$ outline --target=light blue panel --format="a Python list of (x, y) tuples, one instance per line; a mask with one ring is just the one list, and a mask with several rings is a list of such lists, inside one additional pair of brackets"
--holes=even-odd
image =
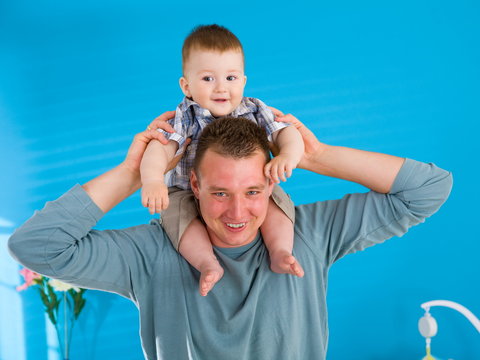
[[(16, 292), (15, 287), (18, 278), (17, 273), (17, 265), (9, 255), (6, 250), (6, 246), (0, 246), (0, 299), (3, 299), (0, 303), (0, 359), (16, 359), (21, 360), (25, 359), (25, 347), (23, 313), (21, 296)], [(0, 232), (0, 244), (5, 244), (10, 234)], [(11, 225), (4, 219), (0, 218), (0, 231)], [(16, 325), (12, 328), (12, 324)]]
[[(462, 0), (454, 4), (445, 1), (400, 3), (339, 1), (328, 3), (267, 1), (260, 4), (182, 1), (179, 5), (150, 1), (0, 2), (0, 217), (19, 225), (48, 200), (55, 198), (77, 182), (84, 182), (121, 162), (133, 134), (143, 129), (158, 113), (175, 108), (182, 95), (178, 87), (181, 42), (193, 25), (216, 22), (226, 26), (240, 37), (246, 52), (247, 95), (258, 97), (271, 105), (296, 115), (327, 143), (384, 152), (436, 163), (454, 172), (454, 190), (447, 204), (432, 218), (403, 237), (345, 258), (332, 268), (329, 287), (330, 359), (421, 359), (425, 346), (415, 324), (422, 313), (420, 303), (436, 298), (460, 302), (480, 317), (478, 218), (478, 142), (480, 63), (480, 8), (477, 2)], [(88, 291), (88, 304), (75, 330), (72, 359), (142, 359), (135, 306), (115, 295)], [(464, 317), (448, 309), (432, 309), (441, 329), (432, 342), (434, 355), (455, 359), (480, 359), (480, 336)], [(24, 337), (26, 360), (48, 359), (45, 325), (39, 297), (33, 292), (22, 294), (23, 316), (11, 325)], [(350, 191), (366, 191), (360, 186), (296, 170), (285, 186), (297, 203), (336, 198)], [(99, 224), (99, 228), (118, 228), (148, 222), (149, 217), (137, 194), (118, 206)], [(0, 350), (1, 360), (12, 360), (11, 350)], [(16, 269), (8, 268), (8, 279), (14, 279)], [(2, 329), (0, 344), (7, 343)], [(6, 306), (2, 296), (0, 310)]]

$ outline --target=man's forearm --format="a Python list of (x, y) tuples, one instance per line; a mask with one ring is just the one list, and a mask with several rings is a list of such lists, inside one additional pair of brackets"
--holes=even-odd
[[(145, 132), (137, 135), (132, 143), (126, 158), (120, 165), (83, 185), (85, 190), (97, 206), (105, 213), (139, 189), (141, 186), (140, 165), (146, 148), (153, 136), (157, 137), (153, 140), (159, 140), (159, 134), (156, 130), (149, 133)], [(172, 159), (178, 145), (172, 141), (163, 145), (157, 141), (151, 141), (154, 149), (157, 145), (162, 152), (166, 151), (165, 160), (169, 163), (163, 167), (165, 171), (169, 170), (175, 166), (178, 159)]]
[(403, 158), (377, 153), (336, 146), (332, 146), (319, 142), (314, 133), (295, 117), (290, 114), (284, 115), (277, 112), (276, 117), (276, 121), (293, 124), (300, 133), (303, 139), (305, 151), (298, 167), (324, 175), (338, 178), (358, 183), (371, 189), (378, 192), (385, 193), (389, 192), (398, 173), (404, 162)]
[(141, 185), (139, 172), (131, 170), (123, 163), (113, 169), (93, 179), (83, 185), (83, 187), (93, 201), (104, 213), (109, 211), (116, 205), (125, 199), (139, 189)]
[(365, 151), (344, 147), (332, 146), (320, 143), (316, 152), (309, 159), (308, 164), (305, 168), (323, 175), (334, 177), (358, 183), (377, 192), (385, 193), (389, 192), (394, 181), (399, 171), (403, 164), (404, 159), (399, 157), (384, 154)]

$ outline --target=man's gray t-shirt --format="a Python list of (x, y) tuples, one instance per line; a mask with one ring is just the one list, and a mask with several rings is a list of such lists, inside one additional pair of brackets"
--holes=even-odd
[(90, 229), (104, 215), (80, 186), (76, 186), (56, 201), (50, 202), (12, 235), (9, 244), (12, 255), (20, 262), (34, 271), (85, 287), (115, 292), (132, 300), (139, 309), (142, 344), (146, 359), (208, 359), (263, 360), (325, 359), (328, 335), (326, 300), (327, 279), (330, 266), (342, 256), (381, 242), (393, 236), (399, 236), (434, 213), (448, 197), (452, 181), (451, 174), (431, 164), (426, 164), (407, 159), (399, 173), (389, 195), (372, 192), (347, 195), (341, 199), (296, 206), (294, 254), (305, 270), (305, 278), (277, 274), (270, 271), (268, 253), (259, 235), (251, 244), (238, 248), (214, 249), (226, 273), (206, 298), (198, 294), (199, 273), (186, 262), (173, 248), (158, 221), (122, 230), (100, 231)]

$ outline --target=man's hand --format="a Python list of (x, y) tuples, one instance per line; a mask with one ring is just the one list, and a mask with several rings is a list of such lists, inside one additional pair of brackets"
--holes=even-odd
[(152, 140), (157, 140), (165, 145), (168, 144), (168, 141), (161, 132), (160, 132), (155, 129), (161, 128), (168, 132), (173, 132), (173, 129), (166, 121), (174, 117), (175, 115), (175, 111), (167, 111), (158, 117), (148, 126), (146, 130), (136, 135), (129, 149), (126, 157), (123, 163), (124, 166), (134, 173), (139, 172), (141, 160), (148, 144)]
[[(292, 124), (300, 133), (302, 137), (304, 144), (305, 149), (304, 154), (297, 166), (298, 168), (307, 169), (307, 170), (311, 168), (310, 164), (312, 161), (314, 156), (318, 156), (322, 150), (322, 145), (313, 132), (307, 128), (304, 124), (291, 114), (284, 115), (282, 112), (277, 109), (270, 107), (276, 117), (275, 120), (279, 122)], [(271, 150), (275, 154), (276, 149), (275, 148)]]
[[(167, 121), (175, 117), (175, 111), (167, 111), (153, 120), (146, 130), (136, 134), (131, 144), (126, 157), (122, 164), (132, 172), (139, 172), (141, 160), (148, 144), (151, 140), (156, 140), (165, 145), (169, 142), (162, 133), (156, 129), (161, 129), (171, 133), (175, 131)], [(180, 155), (173, 158), (166, 168), (166, 172), (172, 169), (176, 166), (182, 155)], [(182, 154), (190, 143), (192, 139), (187, 139), (185, 142)]]
[[(161, 129), (165, 131), (171, 133), (175, 133), (174, 129), (167, 121), (175, 117), (175, 111), (168, 111), (154, 119), (147, 128), (147, 130), (152, 131), (158, 132), (158, 129)], [(172, 160), (167, 166), (165, 173), (175, 168), (178, 163), (183, 155), (186, 149), (191, 142), (191, 138), (187, 138), (183, 146), (182, 150), (179, 155), (175, 156)], [(169, 142), (163, 137), (160, 142), (165, 145)]]
[(167, 121), (174, 118), (175, 116), (175, 111), (167, 111), (153, 120), (147, 127), (147, 130), (154, 130), (161, 129), (165, 131), (170, 133), (174, 133), (174, 129)]
[(141, 194), (142, 200), (142, 204), (144, 207), (148, 207), (150, 214), (159, 213), (167, 208), (169, 204), (168, 189), (163, 180), (153, 180), (142, 183), (142, 188)]

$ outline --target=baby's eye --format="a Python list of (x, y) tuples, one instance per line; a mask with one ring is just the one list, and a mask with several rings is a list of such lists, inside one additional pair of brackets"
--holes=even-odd
[(227, 81), (233, 81), (237, 79), (237, 77), (233, 75), (227, 76)]
[(212, 76), (205, 76), (201, 79), (208, 82), (209, 82), (214, 80)]

